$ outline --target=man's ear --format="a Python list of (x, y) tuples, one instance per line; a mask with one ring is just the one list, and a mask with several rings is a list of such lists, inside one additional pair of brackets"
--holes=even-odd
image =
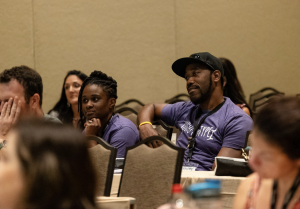
[(221, 72), (219, 70), (215, 70), (214, 72), (213, 70), (212, 76), (213, 76), (212, 80), (215, 82), (217, 82), (221, 80)]
[(35, 109), (39, 108), (40, 106), (40, 98), (39, 94), (35, 93), (32, 97), (31, 96), (29, 102), (30, 108)]
[(109, 101), (109, 108), (113, 108), (112, 109), (114, 108), (116, 103), (116, 99), (114, 98), (110, 98)]

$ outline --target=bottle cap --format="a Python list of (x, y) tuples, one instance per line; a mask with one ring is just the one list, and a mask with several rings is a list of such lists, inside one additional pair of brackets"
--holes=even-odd
[(205, 182), (201, 183), (194, 184), (186, 188), (185, 192), (189, 194), (194, 198), (198, 198), (215, 197), (220, 196), (220, 187), (221, 189), (220, 181), (218, 180), (206, 180)]
[(174, 184), (172, 187), (172, 193), (182, 193), (183, 190), (181, 185), (179, 184)]

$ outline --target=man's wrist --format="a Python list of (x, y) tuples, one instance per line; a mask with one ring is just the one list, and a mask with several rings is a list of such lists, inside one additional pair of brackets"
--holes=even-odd
[(140, 126), (139, 125), (139, 129), (146, 129), (152, 127), (153, 129), (153, 125), (149, 123), (145, 123), (147, 124), (144, 124)]

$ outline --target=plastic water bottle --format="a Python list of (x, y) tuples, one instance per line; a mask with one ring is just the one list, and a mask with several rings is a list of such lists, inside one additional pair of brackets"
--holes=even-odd
[(197, 209), (222, 209), (222, 204), (220, 192), (221, 187), (220, 185), (220, 181), (218, 180), (206, 180), (206, 181), (202, 183), (194, 184), (185, 189), (186, 193), (190, 194), (193, 199), (195, 202)]
[(174, 184), (172, 188), (172, 197), (170, 201), (169, 202), (169, 208), (172, 209), (195, 209), (195, 206), (193, 201), (190, 196), (184, 193), (183, 190), (182, 186), (179, 184)]

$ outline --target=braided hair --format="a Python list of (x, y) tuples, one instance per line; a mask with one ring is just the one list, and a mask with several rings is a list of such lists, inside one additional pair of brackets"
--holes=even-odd
[(84, 89), (87, 85), (97, 85), (103, 88), (103, 90), (106, 94), (108, 99), (113, 98), (117, 99), (118, 98), (117, 93), (117, 83), (112, 77), (108, 76), (104, 73), (100, 71), (93, 71), (88, 78), (86, 78), (82, 85), (79, 93), (78, 102), (78, 107), (80, 115), (80, 127), (81, 125), (82, 129), (85, 122), (85, 118), (82, 109), (82, 96)]

